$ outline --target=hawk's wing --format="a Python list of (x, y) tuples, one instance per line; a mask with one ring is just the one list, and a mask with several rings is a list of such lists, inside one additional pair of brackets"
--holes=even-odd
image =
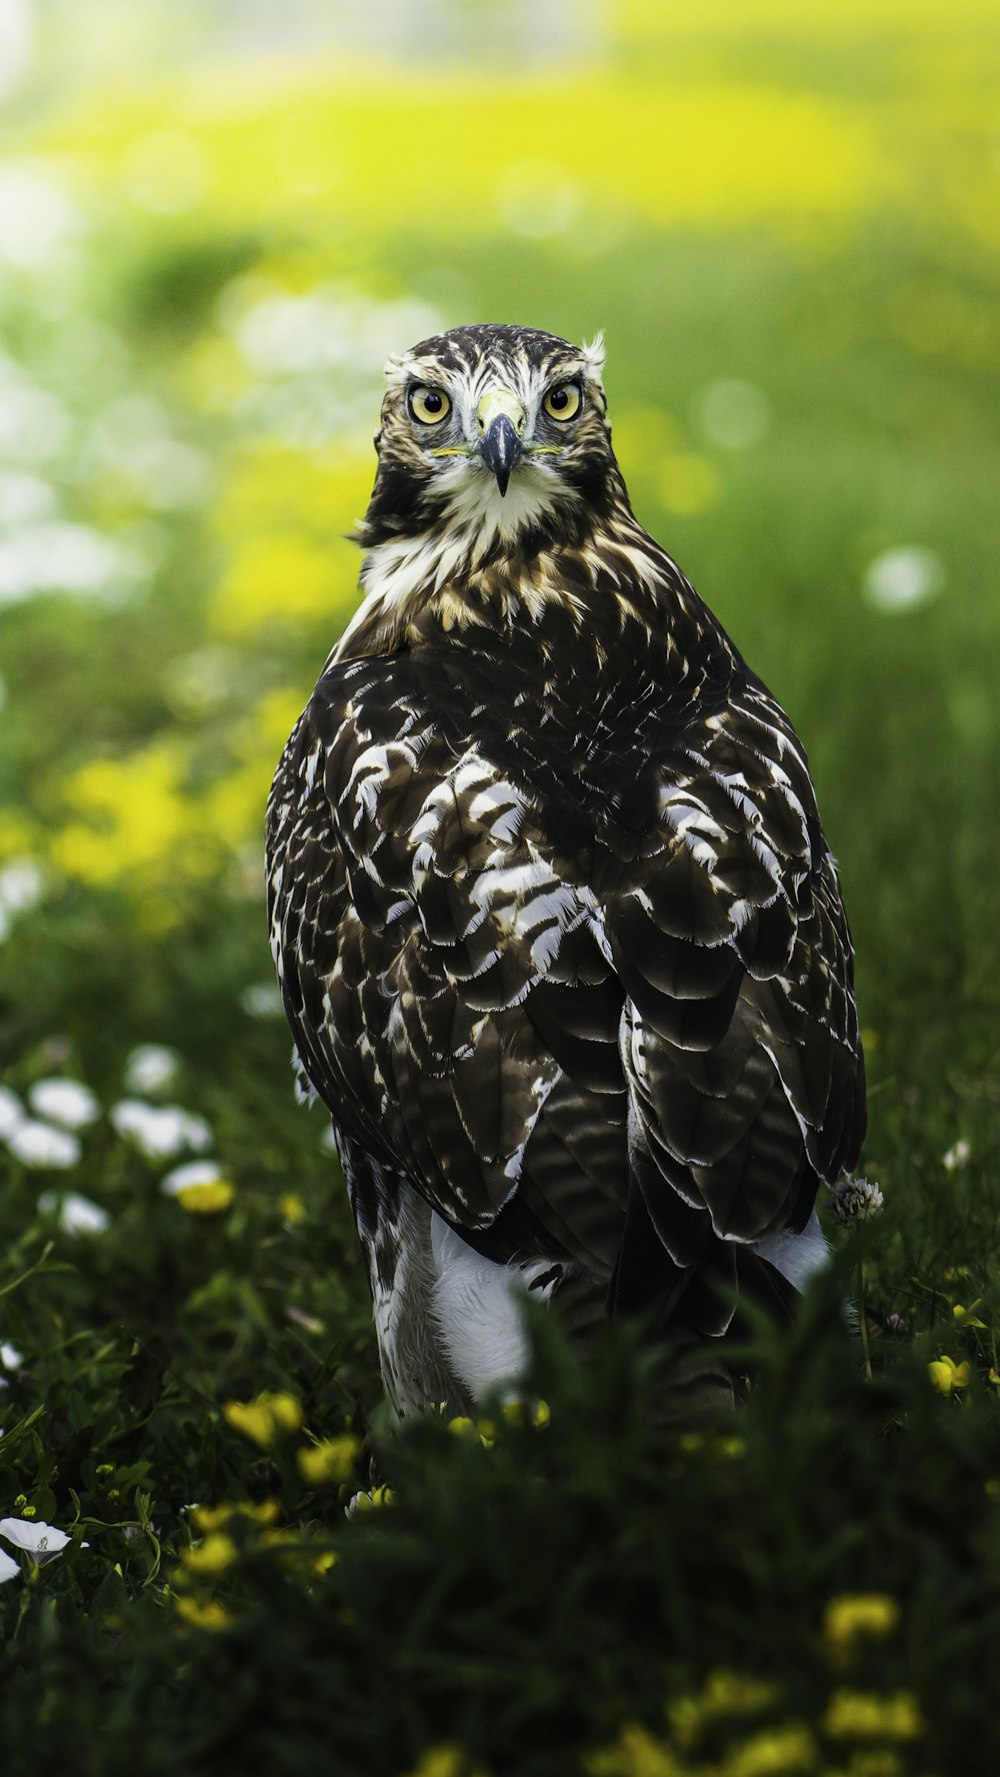
[[(730, 1272), (738, 1245), (806, 1222), (818, 1183), (855, 1162), (863, 1133), (864, 1104), (850, 947), (834, 866), (822, 835), (805, 760), (787, 718), (742, 666), (722, 699), (661, 734), (655, 712), (636, 722), (630, 751), (619, 760), (622, 789), (603, 802), (578, 779), (579, 760), (550, 758), (539, 778), (540, 739), (497, 690), (499, 724), (482, 719), (485, 703), (436, 705), (417, 654), (335, 663), (323, 676), (278, 768), (268, 819), (272, 936), (286, 1004), (305, 1071), (346, 1134), (405, 1174), (446, 1220), (489, 1256), (566, 1258), (615, 1283), (620, 1302), (641, 1301), (725, 1256)], [(702, 1305), (705, 1330), (718, 1330), (719, 1308)], [(650, 1269), (651, 1243), (664, 1258)]]

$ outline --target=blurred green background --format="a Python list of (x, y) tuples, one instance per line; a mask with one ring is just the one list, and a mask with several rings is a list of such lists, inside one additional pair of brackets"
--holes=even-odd
[[(136, 1044), (168, 1045), (186, 1107), (209, 1118), (211, 1157), (249, 1205), (326, 1180), (320, 1121), (294, 1113), (262, 919), (261, 821), (270, 775), (286, 735), (356, 597), (357, 552), (344, 536), (367, 502), (384, 357), (432, 331), (472, 319), (523, 321), (576, 339), (605, 328), (614, 439), (638, 515), (669, 548), (793, 715), (808, 747), (854, 930), (873, 1090), (870, 1168), (892, 1190), (974, 1219), (990, 1201), (939, 1163), (960, 1138), (988, 1168), (997, 1103), (999, 525), (998, 489), (1000, 30), (986, 1), (867, 0), (807, 11), (787, 0), (523, 4), (255, 4), (4, 0), (0, 14), (0, 647), (4, 692), (0, 765), (0, 1054), (18, 1118), (38, 1077), (78, 1077), (112, 1108)], [(113, 1217), (139, 1214), (131, 1152), (105, 1118), (58, 1170)], [(11, 1143), (14, 1220), (23, 1233), (50, 1162), (44, 1136)]]
[[(992, 1704), (975, 1666), (996, 1487), (982, 1424), (999, 1397), (1000, 701), (1000, 35), (995, 0), (682, 0), (338, 0), (0, 0), (0, 1511), (73, 1525), (90, 1546), (43, 1570), (44, 1588), (2, 1588), (0, 1630), (17, 1624), (19, 1745), (35, 1770), (40, 1695), (58, 1767), (108, 1774), (105, 1696), (141, 1770), (151, 1700), (162, 1737), (215, 1748), (238, 1714), (256, 1747), (256, 1710), (279, 1658), (287, 1769), (326, 1745), (328, 1684), (359, 1739), (329, 1771), (355, 1776), (370, 1735), (384, 1738), (364, 1769), (461, 1777), (460, 1755), (417, 1754), (462, 1714), (480, 1752), (488, 1729), (460, 1687), (508, 1684), (501, 1634), (540, 1636), (517, 1670), (497, 1770), (558, 1772), (564, 1733), (600, 1747), (629, 1709), (661, 1712), (658, 1643), (638, 1648), (624, 1572), (658, 1573), (681, 1628), (671, 1659), (757, 1661), (763, 1623), (812, 1711), (826, 1708), (819, 1624), (831, 1587), (923, 1588), (887, 1672), (956, 1733)], [(297, 1109), (265, 935), (261, 822), (282, 744), (356, 599), (357, 551), (344, 538), (368, 500), (384, 357), (443, 327), (478, 320), (521, 322), (579, 339), (605, 329), (614, 440), (638, 516), (668, 548), (790, 712), (807, 746), (853, 929), (872, 1095), (867, 1168), (887, 1197), (868, 1263), (868, 1327), (877, 1383), (861, 1400), (839, 1343), (835, 1296), (815, 1306), (768, 1417), (747, 1416), (747, 1470), (687, 1450), (681, 1539), (662, 1510), (662, 1452), (614, 1368), (550, 1432), (552, 1487), (534, 1489), (535, 1445), (490, 1469), (425, 1426), (399, 1503), (400, 1543), (357, 1543), (338, 1502), (249, 1447), (222, 1407), (266, 1387), (294, 1395), (312, 1433), (364, 1433), (380, 1396), (365, 1283), (322, 1113)], [(192, 1595), (189, 1504), (273, 1494), (300, 1536), (338, 1538), (357, 1628), (307, 1546), (307, 1578), (264, 1560)], [(877, 1382), (907, 1346), (917, 1357), (887, 1492)], [(179, 1658), (173, 1607), (207, 1630), (257, 1615), (233, 1654)], [(587, 1769), (643, 1777), (681, 1769), (639, 1743)], [(574, 1562), (592, 1590), (568, 1601), (555, 1669), (547, 1614)], [(723, 1575), (697, 1565), (722, 1520), (734, 1528)], [(729, 1608), (739, 1549), (771, 1551)], [(739, 1777), (813, 1765), (780, 1761), (711, 1765)]]

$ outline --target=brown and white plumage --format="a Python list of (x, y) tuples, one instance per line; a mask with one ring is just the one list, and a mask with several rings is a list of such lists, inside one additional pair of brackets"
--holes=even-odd
[(672, 1358), (665, 1371), (676, 1391), (726, 1380), (724, 1345), (742, 1291), (781, 1306), (823, 1251), (813, 1207), (818, 1185), (856, 1164), (864, 1131), (864, 1091), (849, 934), (803, 751), (788, 719), (674, 564), (634, 519), (609, 439), (599, 353), (523, 328), (476, 326), (425, 341), (388, 366), (375, 489), (362, 529), (364, 602), (330, 658), (278, 767), (267, 818), (271, 942), (302, 1072), (330, 1109), (371, 1279), (384, 1379), (399, 1412), (445, 1401), (457, 1409), (515, 1377), (523, 1359), (518, 1290), (549, 1298), (581, 1337), (604, 1314), (646, 1310)]

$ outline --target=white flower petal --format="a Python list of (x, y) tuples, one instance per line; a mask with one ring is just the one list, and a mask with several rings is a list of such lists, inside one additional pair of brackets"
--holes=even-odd
[(192, 1186), (217, 1182), (225, 1177), (217, 1161), (206, 1160), (189, 1162), (174, 1168), (161, 1179), (160, 1190), (168, 1196), (175, 1196)]
[(25, 1165), (34, 1168), (65, 1168), (75, 1166), (81, 1158), (81, 1145), (74, 1133), (26, 1118), (6, 1134), (7, 1145), (11, 1153)]
[(11, 1371), (20, 1368), (23, 1362), (23, 1355), (14, 1345), (8, 1342), (0, 1342), (0, 1363), (6, 1369)]
[(767, 431), (771, 418), (770, 407), (762, 390), (750, 382), (736, 378), (722, 378), (706, 386), (697, 399), (697, 414), (703, 430), (712, 441), (726, 449), (742, 450), (758, 442)]
[(66, 1533), (42, 1521), (33, 1521), (11, 1518), (0, 1519), (0, 1536), (15, 1546), (24, 1550), (36, 1561), (60, 1553), (71, 1540)]
[(100, 1105), (94, 1093), (85, 1085), (75, 1080), (60, 1077), (40, 1080), (29, 1089), (28, 1098), (33, 1109), (41, 1116), (68, 1129), (77, 1130), (94, 1122), (100, 1114)]
[(135, 1094), (156, 1093), (171, 1085), (178, 1073), (179, 1057), (175, 1051), (163, 1045), (153, 1044), (142, 1044), (132, 1050), (126, 1061), (124, 1081), (127, 1092)]
[(935, 551), (920, 545), (906, 545), (882, 551), (868, 566), (863, 577), (863, 590), (868, 603), (880, 611), (892, 613), (914, 608), (928, 601), (941, 591), (947, 578), (944, 562)]
[(63, 1231), (70, 1234), (97, 1234), (105, 1232), (112, 1219), (107, 1210), (79, 1193), (69, 1192), (63, 1195), (48, 1191), (39, 1198), (39, 1208), (46, 1213), (58, 1210), (58, 1224)]
[(240, 994), (239, 1001), (241, 1008), (251, 1017), (263, 1019), (284, 1017), (284, 1010), (280, 990), (275, 982), (263, 981), (248, 985)]
[(25, 1113), (23, 1105), (15, 1093), (6, 1087), (0, 1085), (0, 1139), (6, 1140), (9, 1134), (25, 1120)]
[(9, 915), (15, 915), (30, 910), (41, 897), (43, 886), (42, 870), (32, 858), (11, 859), (0, 871), (0, 910)]
[(122, 1099), (110, 1112), (111, 1121), (119, 1134), (132, 1140), (148, 1158), (170, 1158), (186, 1150), (202, 1150), (211, 1144), (211, 1131), (204, 1120), (176, 1106), (155, 1107), (137, 1099)]
[(0, 1585), (21, 1576), (20, 1564), (0, 1549)]

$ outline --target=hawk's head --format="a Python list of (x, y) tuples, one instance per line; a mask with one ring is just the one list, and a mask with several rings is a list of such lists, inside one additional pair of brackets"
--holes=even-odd
[(504, 325), (472, 325), (428, 339), (388, 361), (380, 430), (375, 440), (380, 464), (362, 538), (368, 544), (437, 527), (508, 540), (527, 530), (557, 528), (561, 517), (572, 525), (574, 510), (590, 512), (625, 496), (611, 447), (602, 377), (603, 349), (600, 339), (582, 348), (538, 330)]

